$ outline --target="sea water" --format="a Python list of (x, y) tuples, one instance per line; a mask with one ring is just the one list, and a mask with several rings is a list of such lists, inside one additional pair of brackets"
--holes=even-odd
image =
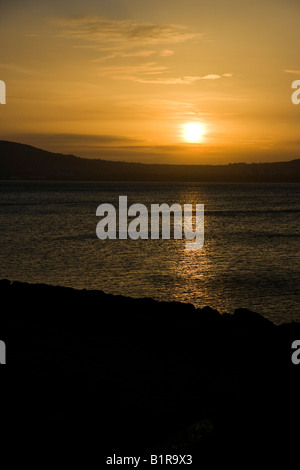
[[(85, 182), (34, 182), (0, 181), (1, 195), (0, 228), (1, 250), (0, 277), (19, 281), (67, 286), (80, 289), (99, 289), (109, 293), (138, 297), (151, 297), (158, 300), (188, 302), (200, 307), (207, 305), (222, 312), (231, 312), (240, 307), (247, 308), (262, 314), (276, 323), (299, 320), (299, 290), (300, 184), (167, 183), (107, 183)], [(149, 207), (153, 204), (204, 204), (205, 220), (204, 224), (205, 240), (202, 250), (189, 251), (185, 249), (185, 240), (172, 239), (146, 240), (98, 240), (96, 233), (97, 222), (96, 211), (99, 204), (106, 203), (117, 205), (120, 195), (128, 196), (128, 204), (140, 203)]]

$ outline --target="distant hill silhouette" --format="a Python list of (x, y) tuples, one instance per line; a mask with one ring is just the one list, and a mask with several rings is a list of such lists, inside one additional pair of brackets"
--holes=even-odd
[(5, 141), (0, 141), (0, 180), (58, 180), (91, 181), (136, 181), (193, 182), (300, 182), (300, 159), (287, 162), (261, 163), (237, 163), (225, 165), (183, 165), (149, 164), (109, 161), (98, 159), (89, 159), (77, 157), (72, 155), (56, 154), (27, 145)]

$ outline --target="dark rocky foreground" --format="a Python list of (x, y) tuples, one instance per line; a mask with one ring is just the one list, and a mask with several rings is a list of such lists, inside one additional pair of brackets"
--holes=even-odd
[(79, 291), (67, 288), (27, 284), (2, 280), (0, 286), (2, 305), (0, 320), (0, 339), (5, 341), (7, 350), (7, 365), (2, 370), (2, 403), (6, 403), (5, 411), (11, 416), (41, 417), (74, 424), (77, 433), (89, 435), (90, 442), (96, 442), (99, 455), (140, 455), (144, 453), (170, 453), (191, 454), (200, 460), (208, 456), (211, 461), (238, 446), (251, 454), (268, 441), (280, 445), (286, 439), (293, 439), (299, 422), (300, 366), (293, 365), (291, 345), (295, 339), (300, 339), (300, 323), (293, 323), (276, 326), (256, 313), (241, 309), (235, 311), (234, 315), (222, 315), (208, 307), (197, 309), (188, 304), (156, 302), (150, 299), (137, 299), (108, 295), (98, 291)]

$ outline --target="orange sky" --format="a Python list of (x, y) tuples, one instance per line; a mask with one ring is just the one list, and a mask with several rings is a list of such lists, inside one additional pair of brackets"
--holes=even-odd
[[(297, 47), (300, 37), (300, 4), (297, 0), (243, 2), (235, 0), (151, 0), (135, 0), (37, 1), (0, 1), (0, 38), (1, 44), (0, 79), (5, 81), (7, 90), (6, 105), (0, 105), (0, 138), (26, 143), (52, 151), (105, 159), (165, 163), (219, 163), (288, 160), (300, 157), (300, 107), (291, 103), (292, 81), (300, 78), (300, 62)], [(184, 137), (184, 125), (190, 122), (199, 122), (205, 132), (198, 143), (188, 143)]]

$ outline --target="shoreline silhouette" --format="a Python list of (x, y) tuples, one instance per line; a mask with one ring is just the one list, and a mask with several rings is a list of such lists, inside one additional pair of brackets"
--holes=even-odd
[(129, 454), (130, 449), (193, 453), (199, 457), (217, 448), (241, 444), (254, 447), (263, 442), (266, 437), (285, 438), (292, 430), (299, 408), (298, 394), (300, 383), (299, 369), (291, 362), (291, 343), (300, 337), (300, 323), (276, 325), (260, 315), (245, 309), (237, 309), (234, 314), (222, 314), (208, 307), (198, 309), (191, 305), (174, 302), (158, 302), (149, 298), (135, 299), (92, 291), (0, 280), (0, 290), (4, 308), (0, 318), (1, 338), (7, 346), (7, 367), (12, 380), (8, 388), (8, 409), (11, 414), (39, 414), (45, 416), (64, 416), (87, 423), (100, 420), (105, 432), (102, 445), (108, 455), (114, 448)]

